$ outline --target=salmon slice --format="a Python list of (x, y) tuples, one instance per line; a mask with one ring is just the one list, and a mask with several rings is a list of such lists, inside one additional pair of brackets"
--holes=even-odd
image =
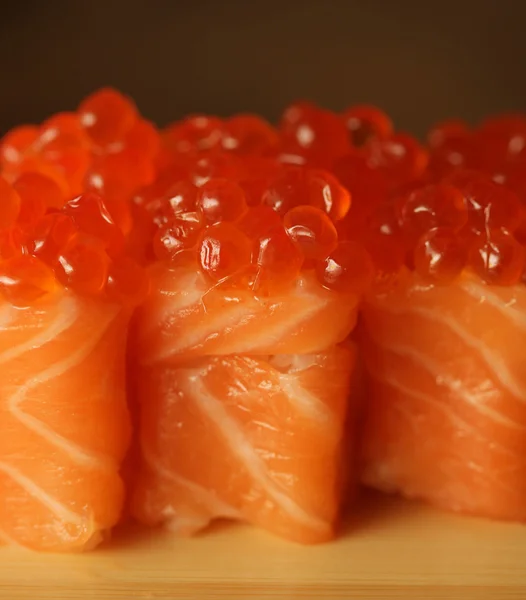
[(342, 493), (341, 464), (349, 406), (348, 397), (351, 374), (356, 357), (355, 347), (349, 345), (310, 355), (283, 355), (266, 357), (224, 356), (201, 358), (181, 366), (162, 363), (141, 368), (139, 393), (142, 404), (141, 445), (142, 465), (133, 500), (133, 513), (142, 522), (151, 525), (163, 523), (178, 534), (194, 534), (216, 518), (240, 519), (260, 526), (278, 535), (303, 543), (323, 542), (334, 537)]
[(130, 429), (125, 394), (125, 351), (128, 315), (121, 307), (95, 300), (85, 299), (63, 290), (46, 296), (28, 309), (18, 309), (7, 303), (0, 303), (0, 364), (2, 371), (0, 390), (0, 535), (6, 541), (37, 550), (67, 551), (88, 549), (96, 545), (119, 519), (125, 491), (118, 471), (129, 443)]
[(163, 264), (158, 263), (151, 268), (153, 293), (139, 312), (137, 335), (137, 349), (140, 362), (150, 364), (160, 361), (176, 361), (200, 356), (242, 354), (251, 356), (277, 354), (308, 354), (320, 352), (345, 339), (356, 323), (358, 297), (354, 295), (336, 294), (320, 286), (313, 273), (308, 272), (299, 277), (293, 289), (281, 295), (259, 298), (248, 289), (212, 286), (200, 271), (188, 267), (169, 269)]
[(526, 370), (523, 365), (526, 354), (526, 290), (524, 286), (504, 287), (486, 285), (466, 273), (455, 283), (445, 286), (426, 285), (415, 275), (406, 275), (399, 287), (392, 291), (369, 299), (364, 308), (363, 346), (368, 374), (368, 398), (361, 453), (363, 482), (374, 487), (424, 499), (446, 509), (499, 519), (526, 521)]

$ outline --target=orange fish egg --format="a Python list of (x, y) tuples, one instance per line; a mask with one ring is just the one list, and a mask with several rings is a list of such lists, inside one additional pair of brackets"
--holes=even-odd
[(342, 293), (354, 293), (361, 294), (369, 288), (374, 278), (374, 266), (369, 254), (361, 244), (353, 241), (345, 241), (338, 244), (336, 248), (325, 258), (317, 263), (316, 271), (318, 279), (324, 287)]
[(9, 302), (16, 306), (23, 307), (29, 306), (43, 296), (56, 290), (57, 286), (55, 276), (52, 269), (35, 257), (27, 255), (23, 255), (0, 261), (0, 291)]
[(252, 246), (251, 241), (237, 228), (231, 223), (224, 221), (211, 226), (205, 229), (199, 239), (197, 247), (198, 258), (202, 271), (215, 281), (221, 281), (238, 273), (250, 265)]
[(311, 259), (316, 260), (325, 258), (328, 255), (335, 249), (338, 241), (338, 235), (335, 226), (325, 212), (317, 208), (310, 206), (299, 206), (292, 209), (284, 216), (283, 224), (289, 236), (300, 248), (305, 259)]

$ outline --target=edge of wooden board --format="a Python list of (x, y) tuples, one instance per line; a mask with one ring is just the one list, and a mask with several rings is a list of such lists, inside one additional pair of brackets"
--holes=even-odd
[(430, 600), (460, 598), (464, 600), (526, 598), (526, 525), (497, 523), (442, 513), (420, 504), (368, 493), (363, 498), (359, 509), (349, 518), (341, 538), (326, 545), (305, 547), (289, 543), (244, 525), (218, 524), (207, 533), (192, 539), (176, 538), (166, 532), (135, 528), (117, 534), (112, 541), (94, 552), (82, 555), (52, 555), (36, 554), (9, 547), (0, 548), (0, 598), (53, 600), (95, 598), (102, 600), (147, 599), (175, 599), (318, 598), (388, 598)]

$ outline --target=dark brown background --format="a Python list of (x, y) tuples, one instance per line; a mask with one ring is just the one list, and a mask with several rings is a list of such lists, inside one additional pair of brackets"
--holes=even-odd
[(475, 120), (490, 112), (526, 108), (526, 2), (522, 0), (399, 0), (281, 0), (118, 1), (114, 0), (20, 0), (4, 8), (0, 20), (0, 131), (23, 121), (38, 121), (54, 111), (73, 108), (84, 95), (101, 85), (115, 85), (135, 98), (144, 114), (162, 124), (189, 112), (209, 112), (224, 115), (238, 111), (257, 111), (274, 120), (290, 100), (307, 97), (335, 109), (361, 101), (377, 103), (390, 112), (400, 127), (422, 134), (432, 121), (453, 115)]

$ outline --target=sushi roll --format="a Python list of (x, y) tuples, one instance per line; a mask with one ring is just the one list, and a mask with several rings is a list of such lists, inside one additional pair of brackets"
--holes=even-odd
[[(0, 436), (0, 538), (6, 542), (36, 550), (65, 552), (91, 549), (108, 536), (121, 517), (126, 491), (120, 472), (130, 441), (131, 429), (127, 403), (125, 365), (128, 325), (134, 308), (147, 294), (147, 273), (128, 256), (126, 233), (127, 211), (120, 210), (130, 193), (130, 187), (118, 188), (116, 168), (107, 178), (102, 170), (110, 163), (153, 165), (153, 157), (133, 149), (136, 137), (144, 134), (143, 125), (136, 118), (134, 106), (117, 93), (107, 90), (90, 97), (77, 112), (56, 115), (40, 126), (23, 126), (6, 134), (0, 144), (0, 363), (2, 370)], [(143, 173), (129, 185), (143, 184)]]
[(424, 183), (416, 182), (414, 189), (391, 200), (389, 208), (396, 218), (390, 241), (405, 255), (405, 262), (392, 286), (369, 295), (364, 303), (362, 346), (368, 373), (368, 392), (361, 450), (362, 479), (366, 484), (379, 489), (429, 501), (440, 508), (496, 519), (526, 521), (526, 382), (524, 366), (526, 310), (524, 230), (525, 155), (520, 141), (526, 139), (526, 118), (495, 118), (472, 131), (459, 121), (438, 125), (429, 137), (430, 160)]
[[(246, 521), (293, 541), (312, 544), (334, 538), (346, 483), (344, 478), (348, 428), (352, 429), (357, 401), (350, 391), (356, 362), (356, 346), (348, 339), (355, 326), (360, 295), (372, 277), (372, 265), (360, 244), (339, 242), (335, 224), (349, 211), (350, 196), (333, 175), (317, 167), (284, 164), (276, 158), (275, 133), (247, 116), (234, 141), (220, 129), (233, 126), (209, 119), (189, 120), (168, 129), (169, 143), (178, 145), (158, 183), (142, 194), (144, 213), (155, 223), (149, 272), (152, 283), (150, 295), (137, 314), (134, 331), (135, 369), (140, 408), (140, 465), (132, 501), (132, 512), (142, 522), (151, 525), (163, 524), (178, 534), (194, 534), (219, 517)], [(214, 152), (209, 145), (222, 139), (224, 145)], [(188, 147), (202, 148), (191, 158)], [(225, 151), (225, 138), (235, 150)], [(185, 180), (177, 180), (182, 170), (187, 174)]]

